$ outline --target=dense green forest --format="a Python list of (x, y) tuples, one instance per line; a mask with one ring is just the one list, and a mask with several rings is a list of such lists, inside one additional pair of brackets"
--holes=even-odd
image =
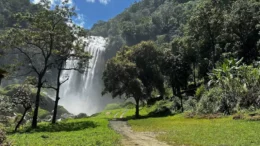
[[(129, 97), (135, 97), (137, 101), (152, 98), (152, 93), (163, 96), (175, 96), (179, 98), (180, 110), (184, 112), (183, 105), (184, 102), (194, 102), (197, 112), (210, 113), (223, 113), (230, 114), (243, 109), (259, 109), (259, 100), (258, 95), (254, 88), (259, 84), (258, 78), (259, 34), (259, 10), (260, 2), (253, 0), (246, 1), (238, 0), (223, 1), (221, 0), (185, 1), (169, 0), (144, 0), (134, 4), (121, 14), (107, 22), (100, 22), (92, 27), (90, 32), (94, 35), (101, 35), (110, 39), (107, 49), (108, 58), (112, 56), (117, 52), (116, 56), (108, 62), (104, 75), (105, 87), (105, 92), (112, 92), (115, 97), (119, 95), (125, 95)], [(168, 89), (172, 89), (171, 93), (163, 91)], [(152, 42), (141, 42), (143, 41), (154, 41)], [(122, 47), (125, 45), (133, 47)]]
[[(74, 7), (70, 6), (67, 0), (52, 8), (49, 0), (42, 0), (40, 4), (33, 4), (28, 0), (0, 0), (0, 84), (3, 77), (12, 80), (3, 87), (0, 87), (0, 145), (18, 145), (30, 145), (34, 143), (41, 145), (117, 145), (122, 138), (120, 131), (114, 128), (118, 119), (126, 121), (133, 127), (135, 132), (162, 132), (155, 138), (168, 144), (193, 145), (256, 145), (260, 142), (254, 129), (259, 129), (260, 111), (260, 16), (260, 0), (141, 0), (134, 3), (120, 14), (106, 22), (102, 21), (97, 22), (89, 31), (76, 25), (73, 21), (77, 15)], [(70, 77), (61, 78), (63, 71), (73, 70), (83, 74), (89, 67), (89, 60), (93, 57), (86, 51), (87, 43), (80, 39), (90, 36), (101, 36), (108, 39), (104, 55), (106, 62), (102, 78), (104, 85), (103, 91), (100, 96), (107, 94), (115, 98), (127, 99), (125, 102), (107, 105), (103, 112), (88, 117), (86, 114), (72, 115), (63, 107), (59, 105), (61, 87)], [(65, 68), (68, 60), (77, 61), (73, 67)], [(55, 93), (55, 99), (50, 99), (46, 93), (51, 90)], [(194, 136), (201, 131), (205, 132), (199, 137)], [(224, 139), (234, 133), (231, 139)], [(62, 136), (66, 137), (64, 141), (60, 140)], [(236, 133), (244, 133), (242, 136)], [(122, 127), (128, 126), (118, 125)]]
[(190, 0), (142, 0), (144, 1), (134, 3), (131, 7), (127, 9), (122, 13), (107, 22), (101, 21), (94, 25), (90, 31), (90, 35), (96, 35), (105, 37), (109, 37), (110, 41), (109, 45), (107, 47), (107, 54), (106, 54), (108, 58), (113, 57), (122, 45), (133, 45), (146, 40), (153, 40), (160, 44), (172, 41), (173, 37), (179, 36), (183, 34), (182, 30), (186, 22), (190, 16), (192, 8), (196, 5), (197, 1)]

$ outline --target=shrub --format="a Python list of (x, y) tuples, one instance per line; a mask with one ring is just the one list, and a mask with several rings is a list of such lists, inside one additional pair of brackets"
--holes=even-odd
[[(217, 68), (212, 71), (209, 75), (210, 80), (208, 84), (209, 86), (213, 87), (210, 91), (203, 94), (202, 98), (203, 98), (200, 102), (199, 112), (214, 112), (219, 111), (227, 114), (231, 114), (232, 112), (236, 112), (242, 109), (248, 109), (252, 107), (255, 110), (260, 108), (260, 103), (259, 105), (260, 97), (259, 99), (260, 94), (259, 90), (260, 86), (260, 69), (252, 66), (244, 65), (240, 65), (242, 60), (237, 61), (234, 59), (229, 60), (225, 59), (223, 63), (218, 65)], [(214, 104), (215, 101), (215, 106)]]
[(4, 131), (0, 130), (0, 145), (2, 145), (6, 140), (6, 136)]
[(202, 96), (206, 90), (205, 85), (203, 84), (198, 88), (197, 89), (195, 95), (198, 100), (200, 100)]
[(173, 112), (172, 113), (173, 109), (173, 104), (174, 106), (173, 102), (171, 102), (167, 100), (164, 100), (156, 102), (153, 106), (147, 109), (148, 114), (149, 112), (148, 116), (167, 116), (172, 114)]
[(38, 115), (39, 119), (44, 119), (49, 115), (51, 114), (47, 111), (43, 109), (39, 108), (39, 110)]
[(7, 139), (6, 135), (4, 131), (0, 129), (0, 146), (10, 146), (11, 145), (7, 140)]
[(83, 113), (81, 113), (77, 115), (76, 114), (75, 119), (80, 119), (89, 117), (86, 115), (88, 114)]
[(111, 103), (113, 104), (108, 104), (105, 108), (105, 110), (111, 110), (123, 108), (122, 107), (121, 105), (116, 103)]
[(131, 109), (135, 108), (135, 104), (133, 102), (129, 101), (125, 102), (122, 104), (122, 107), (126, 108)]
[(179, 112), (181, 109), (181, 102), (179, 97), (175, 96), (174, 95), (171, 99), (171, 101), (173, 105), (172, 106), (172, 110), (176, 111), (174, 112)]
[(196, 111), (197, 101), (194, 97), (189, 97), (188, 100), (184, 101), (184, 109), (187, 111)]
[(215, 87), (211, 89), (210, 90), (205, 92), (201, 98), (197, 106), (197, 112), (204, 114), (215, 113), (221, 112), (220, 111), (222, 104), (223, 94), (223, 90), (221, 88)]

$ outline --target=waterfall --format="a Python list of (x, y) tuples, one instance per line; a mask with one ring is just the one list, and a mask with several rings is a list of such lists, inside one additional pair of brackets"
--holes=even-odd
[[(101, 93), (103, 86), (101, 79), (105, 63), (104, 57), (103, 57), (105, 50), (105, 46), (107, 42), (105, 38), (101, 37), (96, 37), (92, 36), (84, 40), (88, 43), (85, 50), (91, 54), (93, 58), (89, 62), (89, 66), (83, 74), (76, 71), (67, 71), (67, 70), (62, 73), (62, 79), (69, 77), (69, 80), (61, 86), (61, 91), (60, 98), (61, 96), (60, 104), (66, 108), (70, 112), (74, 114), (85, 113), (89, 115), (96, 113), (100, 111), (104, 108), (107, 103), (113, 102), (112, 98), (106, 97), (102, 97)], [(66, 68), (71, 68), (77, 62), (69, 60), (66, 63)]]

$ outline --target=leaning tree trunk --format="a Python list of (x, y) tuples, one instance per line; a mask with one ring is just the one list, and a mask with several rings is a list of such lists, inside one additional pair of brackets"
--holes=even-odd
[(136, 108), (135, 117), (138, 118), (140, 117), (139, 112), (139, 98), (135, 98), (136, 104)]
[(60, 99), (59, 94), (59, 92), (60, 90), (58, 86), (56, 93), (56, 98), (55, 102), (53, 115), (52, 120), (52, 124), (55, 124), (56, 122), (58, 107), (58, 103)]
[(35, 105), (34, 113), (32, 123), (32, 128), (37, 128), (37, 124), (38, 112), (40, 100), (40, 96), (42, 85), (42, 77), (40, 77), (38, 81), (37, 92), (36, 96)]
[(52, 124), (55, 124), (56, 122), (58, 107), (58, 103), (60, 99), (59, 95), (61, 83), (60, 80), (60, 78), (62, 70), (60, 68), (58, 71), (57, 83), (56, 96), (54, 110), (52, 120)]
[(27, 112), (30, 108), (25, 108), (24, 112), (21, 118), (17, 124), (14, 131), (17, 132), (17, 130), (20, 126), (23, 121), (25, 116)]

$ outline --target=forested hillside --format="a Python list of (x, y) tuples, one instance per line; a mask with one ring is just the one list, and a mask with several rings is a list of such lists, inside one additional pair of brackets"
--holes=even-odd
[(113, 57), (122, 45), (133, 45), (146, 40), (155, 40), (158, 44), (162, 44), (166, 42), (170, 42), (175, 36), (179, 36), (183, 35), (183, 31), (184, 25), (190, 17), (191, 11), (196, 5), (197, 1), (191, 0), (142, 0), (141, 2), (137, 2), (120, 14), (107, 22), (101, 21), (94, 25), (90, 32), (91, 32), (91, 35), (96, 35), (105, 37), (109, 37), (110, 41), (109, 45), (107, 47), (107, 58)]
[[(31, 3), (30, 0), (0, 0), (0, 82), (0, 114), (0, 145), (95, 145), (109, 146), (120, 145), (189, 145), (193, 146), (232, 145), (259, 146), (260, 98), (260, 0), (141, 0), (134, 3), (123, 12), (107, 22), (101, 21), (94, 25), (92, 29), (86, 30), (74, 23), (78, 9), (71, 6), (76, 3), (66, 0), (57, 1), (43, 0), (36, 4)], [(60, 103), (70, 110), (84, 112), (74, 116), (60, 105)], [(102, 106), (108, 103), (104, 98), (110, 99), (115, 98), (121, 98), (118, 102)], [(90, 4), (102, 5), (102, 1), (86, 1)], [(53, 99), (49, 98), (50, 90), (53, 94)], [(101, 73), (103, 84), (99, 83), (101, 79)], [(90, 113), (92, 109), (94, 114)]]
[[(166, 0), (143, 0), (133, 5), (121, 14), (107, 22), (100, 22), (93, 27), (91, 31), (92, 35), (101, 35), (110, 39), (107, 49), (108, 58), (117, 55), (108, 61), (106, 69), (103, 77), (106, 87), (104, 92), (112, 93), (115, 97), (123, 95), (136, 98), (136, 102), (144, 100), (148, 100), (156, 95), (169, 96), (169, 87), (173, 96), (179, 97), (180, 111), (184, 111), (183, 104), (187, 102), (193, 106), (193, 111), (205, 113), (222, 113), (229, 114), (240, 111), (242, 109), (258, 109), (260, 105), (258, 94), (255, 90), (259, 83), (259, 69), (260, 37), (259, 33), (260, 29), (260, 3), (256, 0), (206, 0), (188, 1)], [(131, 47), (121, 47), (126, 45)]]
[(14, 23), (15, 25), (14, 19), (12, 19), (13, 15), (19, 12), (33, 12), (37, 10), (36, 6), (31, 4), (30, 1), (31, 0), (1, 0), (0, 3), (0, 29), (3, 29), (5, 27), (11, 27)]

